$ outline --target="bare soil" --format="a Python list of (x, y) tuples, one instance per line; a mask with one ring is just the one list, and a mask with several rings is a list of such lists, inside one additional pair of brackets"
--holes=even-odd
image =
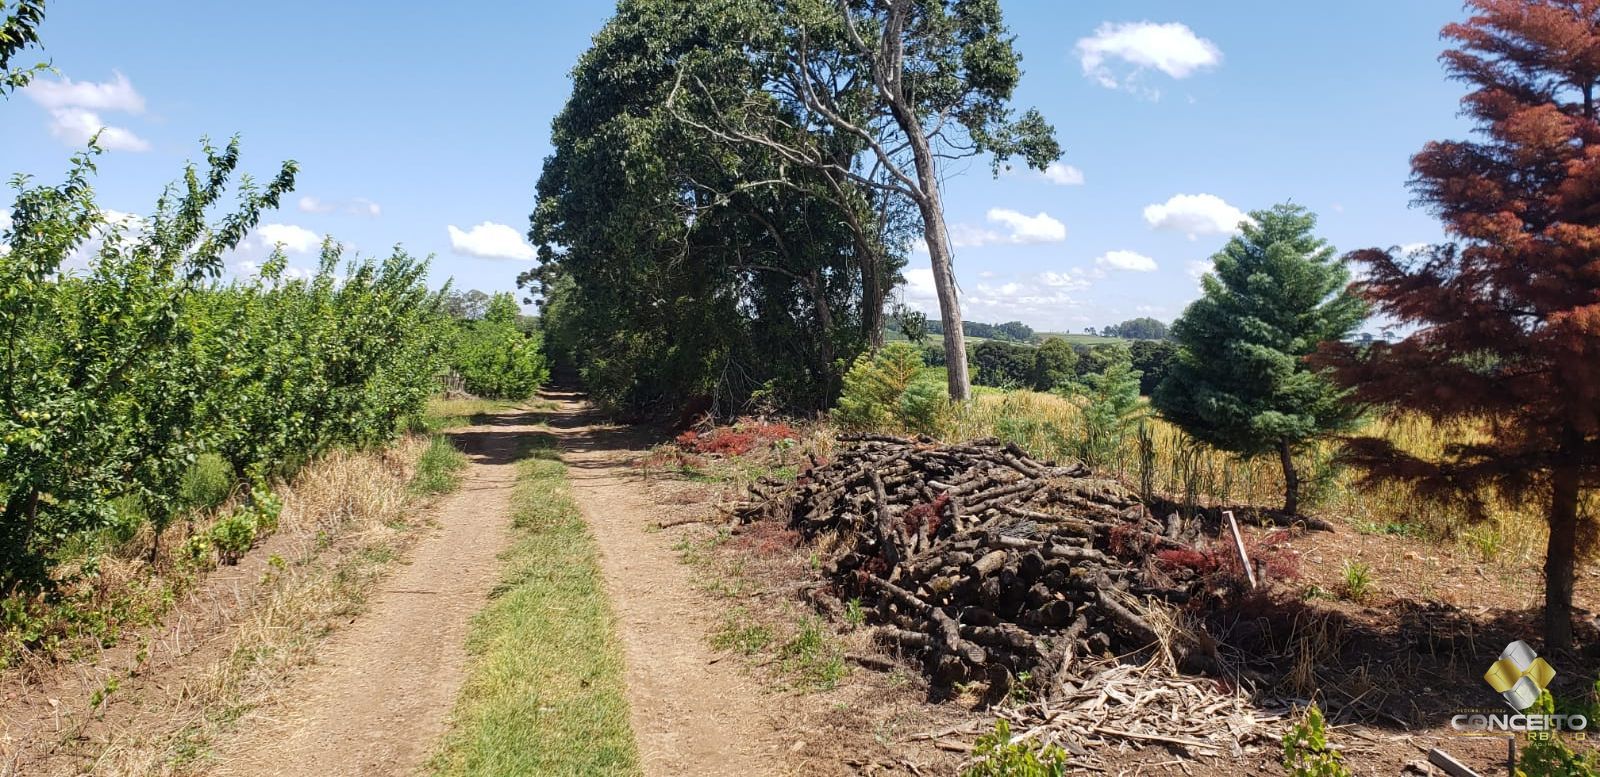
[(319, 652), (317, 662), (280, 695), (281, 703), (252, 711), (241, 723), (241, 737), (221, 753), (215, 774), (236, 777), (266, 777), (280, 775), (396, 775), (416, 772), (424, 765), (442, 732), (464, 679), (468, 656), (465, 646), (471, 615), (481, 608), (500, 576), (499, 554), (510, 544), (510, 500), (520, 439), (534, 430), (538, 419), (529, 414), (492, 416), (487, 423), (451, 434), (471, 461), (459, 489), (438, 503), (434, 520), (436, 528), (418, 542), (404, 564), (383, 581), (367, 612), (329, 639)]

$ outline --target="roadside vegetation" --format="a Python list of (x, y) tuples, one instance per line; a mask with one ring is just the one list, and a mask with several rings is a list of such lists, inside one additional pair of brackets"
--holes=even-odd
[[(256, 278), (221, 282), (221, 257), (292, 184), (294, 165), (288, 163), (268, 187), (247, 192), (240, 208), (207, 222), (240, 160), (236, 143), (206, 150), (206, 167), (189, 169), (182, 197), (164, 200), (150, 219), (130, 224), (110, 223), (91, 197), (94, 149), (78, 157), (64, 184), (34, 186), (19, 180), (14, 220), (0, 264), (0, 329), (8, 334), (10, 361), (0, 376), (0, 500), (0, 593), (0, 660), (85, 640), (112, 643), (123, 626), (146, 622), (160, 610), (121, 613), (115, 603), (94, 600), (108, 590), (99, 574), (106, 561), (144, 559), (143, 577), (180, 577), (213, 563), (231, 563), (274, 530), (274, 493), (317, 457), (338, 449), (381, 449), (414, 425), (435, 385), (446, 341), (436, 294), (422, 285), (426, 265), (398, 252), (383, 261), (344, 258), (338, 244), (326, 243), (315, 275), (289, 279), (281, 253), (268, 261)], [(85, 245), (94, 257), (88, 273), (62, 272), (66, 255)]]
[(525, 452), (512, 500), (516, 542), (504, 557), (505, 573), (490, 602), (475, 618), (468, 644), (473, 660), (442, 748), (431, 764), (436, 775), (628, 775), (641, 773), (624, 695), (622, 656), (596, 557), (597, 549), (569, 489), (565, 467), (549, 438), (540, 438)]

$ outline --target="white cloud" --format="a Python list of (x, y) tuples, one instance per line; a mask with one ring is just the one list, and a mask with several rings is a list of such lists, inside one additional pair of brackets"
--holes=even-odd
[(1214, 263), (1208, 259), (1205, 260), (1191, 260), (1186, 263), (1186, 271), (1190, 277), (1197, 280), (1214, 269)]
[(1164, 203), (1148, 205), (1143, 211), (1144, 219), (1155, 229), (1180, 232), (1192, 240), (1200, 235), (1215, 234), (1231, 234), (1238, 231), (1239, 224), (1249, 218), (1245, 213), (1216, 196), (1209, 194), (1177, 194)]
[(1098, 266), (1107, 267), (1111, 269), (1138, 272), (1150, 272), (1158, 269), (1157, 263), (1150, 257), (1128, 250), (1112, 250), (1096, 258), (1095, 262)]
[(1089, 287), (1092, 283), (1086, 273), (1080, 268), (1074, 268), (1070, 273), (1059, 273), (1051, 271), (1040, 273), (1038, 277), (1040, 283), (1048, 287), (1069, 290), (1081, 290)]
[(0, 209), (0, 231), (6, 231), (10, 230), (13, 224), (13, 220), (9, 209)]
[(96, 112), (80, 108), (57, 108), (51, 110), (50, 130), (53, 135), (71, 145), (83, 145), (98, 133), (100, 147), (106, 150), (120, 150), (140, 152), (149, 150), (150, 144), (127, 129), (106, 124)]
[(118, 230), (127, 237), (136, 237), (143, 234), (149, 224), (149, 220), (141, 215), (110, 209), (102, 209), (100, 213), (107, 229), (114, 229)]
[(987, 221), (1004, 225), (1011, 230), (1006, 242), (1022, 244), (1060, 242), (1066, 239), (1066, 229), (1063, 223), (1043, 212), (1030, 217), (1015, 210), (999, 208), (991, 208), (986, 215)]
[(71, 145), (82, 145), (98, 133), (101, 147), (108, 150), (147, 151), (151, 145), (128, 129), (107, 124), (100, 116), (101, 111), (137, 114), (145, 112), (145, 102), (126, 77), (116, 72), (113, 82), (76, 82), (69, 78), (36, 80), (23, 91), (36, 103), (48, 110), (51, 118), (49, 127), (52, 134)]
[(1428, 248), (1431, 244), (1424, 242), (1415, 242), (1398, 245), (1400, 255), (1408, 257), (1415, 252)]
[(121, 112), (139, 114), (145, 110), (145, 101), (124, 75), (118, 71), (111, 82), (76, 82), (69, 78), (35, 80), (23, 90), (33, 101), (48, 109), (69, 108)]
[(525, 241), (520, 233), (508, 225), (486, 221), (465, 232), (453, 225), (447, 226), (452, 249), (458, 253), (483, 258), (500, 259), (531, 260), (537, 256), (535, 249)]
[(337, 200), (330, 201), (311, 196), (302, 196), (298, 202), (298, 209), (303, 212), (312, 213), (325, 213), (342, 212), (353, 215), (376, 217), (381, 216), (381, 206), (370, 200), (359, 197), (341, 201)]
[[(1047, 272), (1004, 283), (978, 283), (965, 289), (961, 297), (963, 316), (966, 320), (989, 321), (1023, 320), (1036, 328), (1074, 331), (1089, 321), (1088, 308), (1072, 295), (1088, 287), (1097, 271), (1075, 268), (1067, 272)], [(906, 281), (900, 288), (901, 297), (905, 303), (936, 319), (939, 311), (931, 267), (907, 267), (903, 272)]]
[(1060, 185), (1080, 185), (1084, 183), (1084, 176), (1081, 170), (1071, 165), (1059, 162), (1054, 162), (1049, 164), (1041, 174), (1045, 178), (1051, 182)]
[[(1003, 225), (1005, 229), (999, 230), (958, 223), (949, 226), (950, 244), (958, 248), (1003, 244), (1015, 245), (1060, 242), (1066, 239), (1066, 227), (1058, 220), (1043, 212), (1030, 216), (1014, 210), (1002, 208), (992, 208), (985, 214), (988, 223)], [(911, 244), (911, 251), (919, 254), (928, 252), (925, 241), (918, 239)]]
[(928, 302), (937, 300), (937, 293), (933, 273), (931, 267), (914, 267), (905, 269), (902, 274), (905, 280), (903, 286), (905, 298), (911, 302)]
[(1140, 87), (1138, 83), (1143, 73), (1155, 69), (1175, 79), (1182, 79), (1202, 70), (1216, 67), (1221, 62), (1222, 52), (1213, 42), (1197, 36), (1187, 25), (1179, 23), (1126, 22), (1122, 23), (1101, 23), (1092, 36), (1078, 40), (1076, 47), (1085, 76), (1108, 88), (1122, 88), (1143, 93), (1152, 99), (1160, 98), (1157, 90)]
[[(287, 281), (300, 280), (309, 280), (315, 276), (315, 272), (311, 269), (291, 266), (284, 266), (280, 278)], [(254, 261), (245, 260), (234, 266), (237, 273), (248, 276), (258, 276), (262, 266)]]
[(310, 230), (296, 225), (278, 224), (262, 224), (257, 230), (262, 246), (270, 251), (280, 244), (286, 253), (307, 253), (322, 244), (322, 237)]
[[(949, 227), (950, 243), (957, 248), (982, 246), (1006, 242), (1006, 237), (996, 231), (964, 224), (955, 224)], [(926, 241), (919, 241), (918, 249), (923, 252), (927, 251)]]
[(1057, 161), (1048, 164), (1044, 170), (1040, 171), (1025, 167), (1019, 168), (1009, 164), (1004, 166), (1002, 174), (1007, 175), (1030, 174), (1058, 185), (1080, 185), (1084, 183), (1084, 176), (1081, 170), (1071, 165)]

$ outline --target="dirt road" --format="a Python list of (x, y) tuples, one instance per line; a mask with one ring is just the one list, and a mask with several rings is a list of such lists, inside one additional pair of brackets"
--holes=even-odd
[(470, 616), (483, 605), (500, 575), (498, 555), (509, 543), (509, 496), (515, 478), (518, 437), (533, 430), (538, 419), (526, 414), (509, 414), (451, 434), (471, 460), (460, 489), (437, 504), (433, 528), (412, 547), (405, 561), (379, 585), (367, 611), (331, 637), (319, 652), (317, 664), (304, 672), (282, 696), (286, 703), (254, 712), (244, 724), (245, 737), (222, 753), (216, 774), (249, 777), (273, 775), (394, 775), (415, 772), (430, 755), (464, 679), (468, 656), (465, 648)]
[(649, 438), (631, 429), (601, 425), (576, 395), (551, 395), (560, 408), (543, 419), (533, 414), (505, 414), (453, 435), (472, 460), (461, 489), (438, 504), (435, 531), (415, 543), (405, 564), (384, 581), (366, 612), (330, 639), (317, 660), (282, 697), (285, 703), (255, 712), (244, 722), (242, 739), (222, 753), (217, 774), (238, 777), (277, 775), (396, 775), (420, 772), (444, 729), (469, 661), (464, 645), (471, 615), (483, 605), (500, 574), (497, 556), (509, 543), (509, 505), (518, 439), (545, 419), (559, 439), (574, 491), (600, 547), (603, 572), (625, 650), (631, 719), (646, 775), (760, 775), (774, 773), (777, 749), (759, 694), (732, 662), (718, 663), (705, 638), (713, 623), (711, 604), (694, 586), (663, 533), (646, 531), (660, 515), (629, 469), (630, 452), (645, 448)]

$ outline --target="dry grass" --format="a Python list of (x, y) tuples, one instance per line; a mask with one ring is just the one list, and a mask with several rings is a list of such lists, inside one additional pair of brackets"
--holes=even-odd
[(284, 501), (279, 540), (261, 582), (264, 589), (253, 604), (245, 608), (227, 643), (204, 663), (188, 668), (158, 704), (165, 709), (145, 711), (156, 720), (134, 721), (121, 730), (108, 732), (109, 742), (90, 773), (101, 775), (204, 774), (213, 742), (243, 713), (272, 699), (294, 668), (308, 661), (323, 636), (364, 607), (369, 587), (415, 526), (416, 494), (409, 486), (416, 463), (430, 443), (427, 437), (412, 437), (379, 453), (334, 452), (309, 465), (280, 493)]
[[(1526, 566), (1542, 559), (1547, 533), (1538, 503), (1513, 502), (1492, 494), (1485, 495), (1489, 519), (1482, 524), (1471, 524), (1460, 510), (1419, 497), (1411, 488), (1399, 484), (1359, 485), (1358, 473), (1336, 465), (1337, 442), (1324, 441), (1300, 457), (1303, 497), (1311, 513), (1344, 522), (1360, 531), (1372, 533), (1415, 533), (1466, 544), (1484, 560), (1511, 566)], [(1151, 415), (1146, 421), (1153, 455), (1148, 472), (1155, 491), (1179, 501), (1203, 506), (1239, 504), (1273, 507), (1281, 502), (1284, 485), (1278, 463), (1269, 456), (1245, 461), (1195, 441), (1173, 425)], [(1069, 458), (1072, 442), (1083, 437), (1083, 413), (1074, 400), (1032, 391), (982, 392), (969, 405), (953, 409), (943, 421), (942, 436), (953, 440), (997, 435), (1045, 457)], [(1436, 457), (1450, 444), (1480, 439), (1482, 432), (1466, 426), (1442, 427), (1421, 418), (1372, 420), (1359, 434), (1387, 438), (1406, 451)], [(1137, 433), (1128, 435), (1109, 468), (1136, 486), (1144, 473)]]

